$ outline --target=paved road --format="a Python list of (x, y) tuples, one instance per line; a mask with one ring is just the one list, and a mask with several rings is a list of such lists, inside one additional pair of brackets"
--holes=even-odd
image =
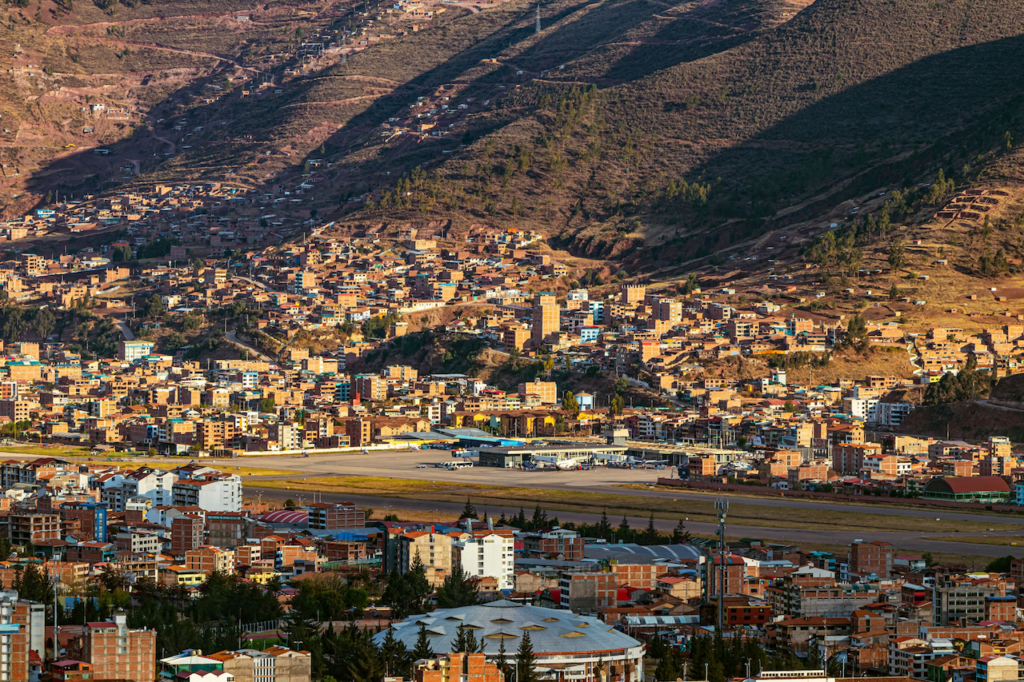
[(269, 287), (265, 283), (246, 277), (237, 275), (233, 275), (233, 279), (248, 283), (249, 284), (265, 291), (270, 291)]
[(257, 348), (247, 343), (242, 341), (237, 338), (236, 332), (232, 331), (227, 331), (224, 337), (231, 343), (249, 351), (263, 361), (277, 364), (276, 360), (264, 354)]
[[(866, 536), (864, 532), (855, 530), (815, 531), (810, 530), (727, 525), (727, 537), (736, 538), (747, 537), (800, 545), (821, 544), (844, 546), (857, 539), (884, 540), (892, 543), (901, 552), (923, 553), (928, 552), (968, 556), (997, 557), (1010, 555), (1024, 557), (1024, 546), (1018, 547), (929, 540), (924, 538), (935, 533), (922, 534), (915, 532), (872, 532)], [(374, 509), (375, 515), (381, 517), (393, 511), (411, 511), (432, 514), (459, 514), (462, 510), (466, 500), (438, 501), (403, 499), (385, 497), (347, 495), (332, 493), (316, 493), (316, 500), (328, 502), (350, 501), (362, 506)], [(300, 504), (313, 501), (313, 493), (275, 489), (264, 489), (247, 485), (250, 497), (257, 494), (264, 500), (283, 501), (290, 498)], [(550, 514), (562, 521), (594, 523), (599, 522), (600, 514), (558, 511)], [(478, 505), (477, 511), (496, 519), (503, 513), (508, 517), (518, 514), (519, 506)], [(713, 523), (687, 521), (685, 525), (689, 531), (703, 535), (713, 535), (718, 527)], [(669, 532), (677, 526), (678, 520), (656, 519), (655, 524), (660, 531)], [(650, 520), (646, 517), (626, 516), (632, 528), (644, 528)], [(617, 516), (610, 521), (617, 526), (622, 519)], [(528, 516), (532, 510), (526, 509)]]
[(115, 321), (115, 323), (118, 327), (124, 336), (126, 341), (130, 341), (135, 339), (134, 335), (132, 331), (127, 324), (121, 321)]

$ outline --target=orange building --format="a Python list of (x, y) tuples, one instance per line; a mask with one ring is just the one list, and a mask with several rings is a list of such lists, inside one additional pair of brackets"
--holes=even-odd
[(94, 675), (92, 679), (96, 682), (102, 682), (127, 680), (139, 682), (156, 679), (156, 632), (152, 630), (137, 630), (127, 628), (125, 614), (116, 614), (111, 622), (90, 622), (85, 626), (83, 654), (84, 661), (92, 666)]
[(415, 682), (504, 682), (504, 676), (495, 663), (486, 662), (486, 654), (478, 653), (472, 654), (458, 653), (451, 653), (421, 662), (417, 665), (414, 676)]

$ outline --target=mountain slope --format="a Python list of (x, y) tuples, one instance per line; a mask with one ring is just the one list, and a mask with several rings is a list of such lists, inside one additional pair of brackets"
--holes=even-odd
[[(517, 68), (556, 68), (526, 81), (479, 125), (484, 138), (446, 159), (422, 191), (438, 197), (433, 210), (455, 211), (471, 220), (506, 221), (527, 220), (567, 240), (580, 252), (603, 253), (636, 237), (651, 243), (699, 233), (707, 251), (741, 241), (763, 229), (765, 219), (819, 196), (818, 200), (770, 226), (803, 220), (851, 196), (894, 183), (913, 183), (930, 176), (941, 166), (957, 171), (974, 156), (991, 149), (1019, 127), (1022, 74), (1024, 15), (1007, 16), (999, 0), (968, 1), (820, 0), (786, 22), (763, 21), (752, 28), (725, 20), (732, 8), (726, 3), (686, 3), (659, 10), (642, 23), (625, 26), (618, 39), (601, 36), (601, 43), (558, 69), (545, 55), (544, 40), (502, 51)], [(711, 184), (711, 203), (698, 211), (684, 202), (661, 214), (653, 210), (654, 199), (672, 177)], [(584, 103), (570, 95), (564, 104), (575, 109), (570, 131), (556, 107), (571, 88), (592, 84), (599, 90)], [(687, 45), (665, 48), (653, 74), (644, 53), (663, 46), (642, 43), (677, 39)], [(670, 259), (696, 252), (691, 242), (658, 251)], [(552, 27), (551, 44), (571, 43), (570, 25)], [(526, 171), (505, 179), (507, 163), (529, 156)], [(654, 32), (649, 24), (670, 11), (679, 18)], [(685, 51), (718, 31), (718, 38), (689, 54)], [(380, 213), (391, 218), (416, 215), (392, 208)], [(623, 44), (644, 31), (645, 37), (623, 53)], [(384, 150), (380, 154), (397, 165), (402, 160)]]

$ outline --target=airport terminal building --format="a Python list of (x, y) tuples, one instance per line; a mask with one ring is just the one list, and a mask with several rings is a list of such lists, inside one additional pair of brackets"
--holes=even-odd
[(541, 467), (572, 469), (582, 465), (597, 463), (605, 464), (625, 461), (626, 447), (621, 445), (608, 445), (592, 443), (569, 443), (550, 445), (527, 445), (511, 447), (479, 447), (479, 466), (506, 468), (517, 468), (525, 464), (532, 464)]

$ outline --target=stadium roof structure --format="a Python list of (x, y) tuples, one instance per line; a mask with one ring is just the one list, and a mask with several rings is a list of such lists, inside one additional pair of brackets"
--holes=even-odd
[(632, 544), (597, 544), (585, 545), (585, 559), (600, 560), (616, 560), (629, 563), (666, 563), (699, 561), (704, 554), (699, 547), (689, 544), (665, 545), (640, 545)]
[(258, 520), (274, 524), (304, 524), (308, 522), (308, 511), (300, 509), (281, 509), (266, 513), (260, 516)]
[[(640, 642), (594, 617), (577, 615), (570, 611), (518, 604), (507, 600), (501, 600), (488, 603), (451, 609), (440, 609), (427, 614), (412, 616), (393, 625), (395, 638), (403, 642), (410, 650), (414, 648), (421, 626), (425, 629), (434, 652), (450, 652), (462, 626), (471, 631), (478, 642), (483, 642), (484, 654), (495, 655), (504, 640), (506, 652), (514, 655), (524, 634), (528, 632), (535, 654), (542, 659), (583, 652), (603, 652), (624, 654), (627, 650), (642, 646)], [(374, 639), (378, 644), (387, 635), (386, 631), (377, 634)]]

